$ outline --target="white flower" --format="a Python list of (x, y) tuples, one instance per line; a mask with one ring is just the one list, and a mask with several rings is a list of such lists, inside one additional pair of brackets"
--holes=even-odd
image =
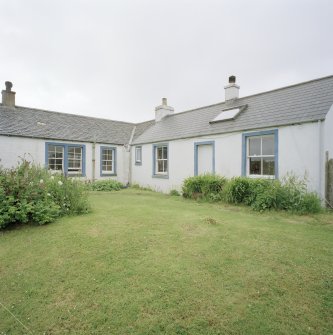
[(60, 186), (63, 185), (62, 181), (59, 180), (58, 183)]
[(50, 180), (54, 180), (54, 176), (49, 177), (52, 179)]
[(47, 196), (51, 196), (51, 194), (49, 193), (47, 193)]
[(40, 184), (43, 184), (44, 183), (43, 179), (40, 179)]
[(28, 184), (32, 186), (33, 184), (33, 182), (28, 182), (30, 183)]

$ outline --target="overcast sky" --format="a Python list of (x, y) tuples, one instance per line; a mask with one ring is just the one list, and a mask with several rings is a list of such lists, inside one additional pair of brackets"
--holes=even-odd
[(154, 118), (154, 108), (161, 103), (161, 97), (167, 97), (169, 104), (178, 112), (224, 101), (224, 89), (229, 75), (236, 75), (240, 90), (240, 97), (333, 74), (333, 0), (228, 0), (139, 0), (0, 0), (0, 86), (3, 90), (6, 79), (13, 82), (17, 105), (133, 122), (139, 122)]

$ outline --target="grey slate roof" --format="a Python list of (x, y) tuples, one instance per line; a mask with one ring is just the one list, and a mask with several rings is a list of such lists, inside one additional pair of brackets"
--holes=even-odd
[[(8, 108), (0, 104), (0, 135), (6, 135), (28, 137), (58, 140), (63, 140), (89, 142), (105, 143), (110, 144), (128, 144), (135, 124), (83, 116), (48, 111), (22, 107)], [(145, 128), (141, 123), (138, 127), (138, 134), (142, 134), (141, 128)]]
[[(167, 116), (161, 121), (156, 123), (152, 120), (137, 124), (49, 111), (16, 106), (15, 108), (7, 107), (0, 104), (0, 135), (18, 136), (47, 139), (116, 144), (128, 144), (132, 136), (132, 144), (139, 144), (166, 141), (176, 139), (256, 129), (323, 120), (333, 102), (333, 75), (303, 83), (221, 103)], [(224, 110), (241, 106), (243, 111), (233, 120), (211, 123), (214, 118)]]
[[(133, 144), (139, 144), (166, 141), (176, 139), (209, 135), (264, 128), (315, 121), (324, 119), (329, 109), (333, 103), (333, 76), (322, 78), (262, 93), (188, 111), (167, 116), (159, 122), (157, 122), (149, 128), (140, 136), (133, 141)], [(210, 123), (215, 117), (225, 109), (238, 107), (239, 106), (244, 106), (242, 112), (233, 120)]]
[(151, 120), (136, 124), (135, 131), (133, 138), (133, 140), (134, 140), (140, 136), (150, 127), (155, 124), (155, 120)]

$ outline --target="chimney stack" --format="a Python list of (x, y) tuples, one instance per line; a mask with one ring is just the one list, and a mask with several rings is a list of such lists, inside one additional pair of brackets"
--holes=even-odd
[(236, 84), (236, 77), (234, 76), (230, 76), (229, 79), (229, 84), (223, 88), (225, 88), (225, 101), (239, 98), (239, 88), (241, 88), (237, 85)]
[(11, 82), (7, 81), (5, 83), (6, 89), (4, 90), (2, 90), (2, 105), (4, 106), (11, 107), (15, 107), (15, 92), (11, 91), (13, 85)]
[(162, 98), (162, 105), (156, 107), (155, 110), (155, 121), (157, 122), (161, 121), (164, 117), (168, 115), (173, 114), (174, 110), (172, 107), (167, 105), (167, 100), (166, 98)]

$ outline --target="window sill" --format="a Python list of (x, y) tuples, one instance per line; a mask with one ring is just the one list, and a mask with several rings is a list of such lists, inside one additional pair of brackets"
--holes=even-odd
[(68, 177), (85, 177), (85, 174), (79, 173), (68, 173), (68, 171), (65, 175)]
[(136, 167), (137, 166), (141, 166), (142, 164), (142, 162), (135, 162)]
[(154, 178), (167, 179), (169, 179), (169, 175), (167, 174), (155, 174), (151, 176)]
[(276, 176), (272, 175), (247, 175), (248, 178), (259, 179), (277, 179)]
[(101, 172), (100, 177), (118, 176), (117, 175), (116, 173), (102, 173)]

